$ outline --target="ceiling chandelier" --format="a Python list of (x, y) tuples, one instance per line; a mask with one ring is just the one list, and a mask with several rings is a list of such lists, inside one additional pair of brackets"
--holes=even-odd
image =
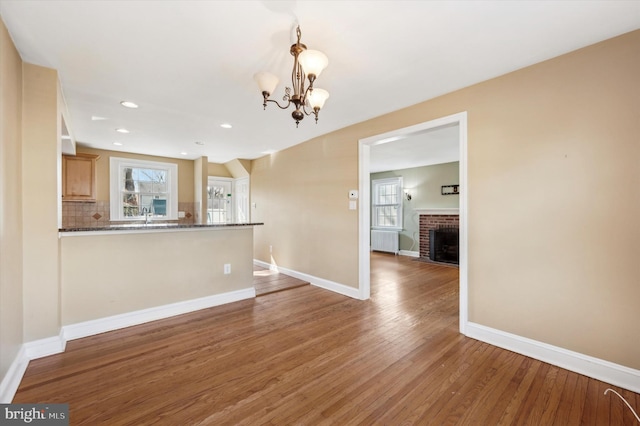
[[(296, 128), (305, 115), (315, 114), (316, 124), (318, 120), (318, 115), (329, 95), (328, 91), (312, 87), (316, 79), (328, 64), (328, 57), (321, 52), (314, 50), (308, 50), (306, 46), (300, 42), (301, 32), (299, 25), (296, 30), (297, 42), (291, 46), (290, 52), (294, 59), (292, 74), (292, 88), (286, 86), (283, 100), (287, 103), (281, 106), (279, 102), (268, 98), (275, 89), (279, 81), (275, 75), (267, 72), (260, 72), (254, 75), (264, 99), (263, 106), (266, 111), (267, 102), (272, 102), (282, 109), (287, 109), (292, 103), (295, 107), (292, 116), (296, 123)], [(307, 88), (304, 87), (307, 79), (309, 84)], [(311, 109), (309, 113), (306, 108)]]

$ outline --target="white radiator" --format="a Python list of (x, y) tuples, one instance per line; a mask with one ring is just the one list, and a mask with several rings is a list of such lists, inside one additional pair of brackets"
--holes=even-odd
[(398, 254), (399, 250), (399, 231), (379, 230), (371, 230), (371, 250), (389, 252), (396, 254)]

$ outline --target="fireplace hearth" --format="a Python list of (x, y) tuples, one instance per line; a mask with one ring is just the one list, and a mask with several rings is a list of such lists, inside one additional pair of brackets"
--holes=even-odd
[(459, 263), (459, 229), (456, 227), (448, 227), (444, 226), (429, 230), (429, 259), (433, 261), (457, 264)]

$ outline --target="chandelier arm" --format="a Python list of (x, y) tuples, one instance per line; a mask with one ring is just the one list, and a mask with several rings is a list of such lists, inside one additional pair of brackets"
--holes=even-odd
[[(317, 124), (318, 120), (318, 117), (320, 109), (316, 107), (315, 106), (311, 112), (307, 112), (306, 107), (306, 102), (302, 104), (302, 111), (303, 111), (305, 115), (309, 116), (314, 115), (316, 124)], [(306, 93), (305, 95), (305, 102), (306, 100)]]
[(307, 112), (306, 107), (307, 106), (303, 105), (302, 110), (303, 111), (305, 115), (309, 116), (315, 113), (313, 112), (315, 111)]
[(301, 99), (302, 99), (302, 109), (305, 114), (305, 115), (309, 116), (315, 113), (314, 111), (310, 112), (306, 112), (307, 97), (309, 93), (313, 91), (313, 87), (311, 82), (311, 86), (307, 87)]
[(320, 111), (320, 107), (313, 107), (313, 109), (310, 113), (306, 111), (306, 107), (305, 109), (307, 97), (309, 93), (313, 92), (313, 83), (315, 80), (315, 76), (309, 76), (310, 78), (310, 83), (309, 87), (305, 90), (304, 97), (303, 110), (306, 115), (309, 116), (313, 114), (315, 117), (315, 121), (317, 125), (318, 121), (318, 116)]
[(288, 100), (286, 105), (284, 106), (280, 105), (280, 104), (278, 101), (270, 99), (266, 99), (268, 100), (265, 100), (265, 109), (266, 107), (266, 103), (271, 102), (271, 103), (275, 103), (280, 109), (288, 109), (291, 104), (291, 102), (292, 101)]

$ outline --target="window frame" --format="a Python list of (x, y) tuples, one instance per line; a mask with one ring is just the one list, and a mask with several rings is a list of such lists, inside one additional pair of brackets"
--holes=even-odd
[[(403, 176), (397, 177), (375, 179), (371, 180), (371, 225), (372, 229), (385, 230), (390, 230), (403, 231), (403, 221), (404, 217), (403, 210)], [(396, 226), (382, 225), (378, 224), (378, 216), (376, 213), (376, 207), (384, 207), (387, 206), (395, 206), (397, 210), (397, 222)], [(387, 185), (392, 183), (397, 186), (397, 203), (387, 204), (379, 204), (375, 202), (378, 200), (379, 187), (383, 185)]]
[(159, 217), (151, 216), (150, 220), (178, 220), (178, 164), (172, 163), (160, 162), (127, 158), (111, 157), (110, 160), (110, 221), (145, 221), (145, 216), (124, 216), (123, 208), (122, 191), (120, 184), (123, 180), (124, 168), (154, 169), (167, 170), (167, 211), (165, 216)]

